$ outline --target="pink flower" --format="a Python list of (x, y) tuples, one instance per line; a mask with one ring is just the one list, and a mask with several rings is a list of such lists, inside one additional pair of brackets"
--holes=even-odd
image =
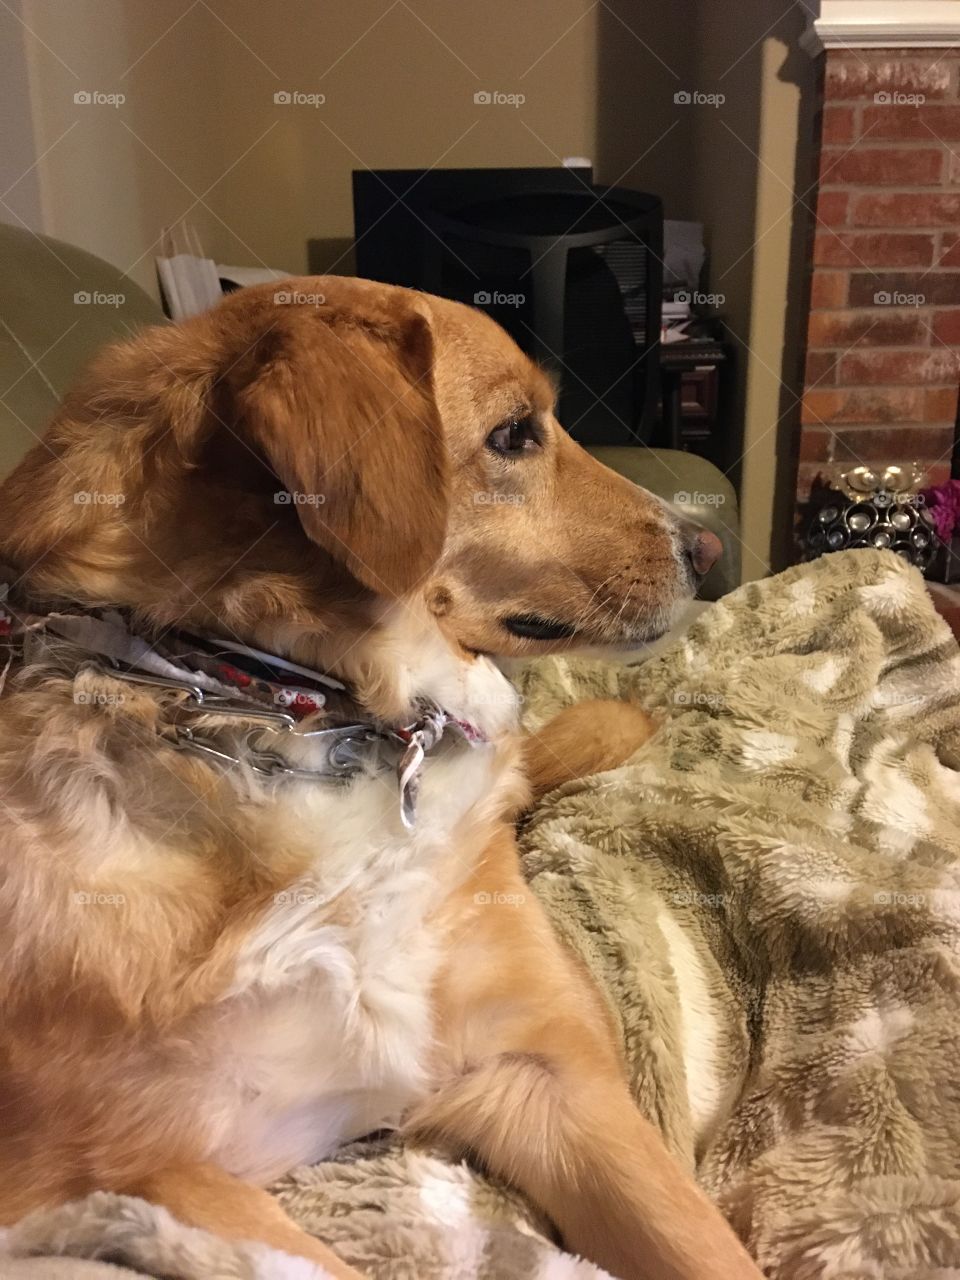
[(960, 479), (951, 479), (938, 486), (922, 491), (921, 496), (924, 498), (938, 537), (948, 544), (960, 525)]

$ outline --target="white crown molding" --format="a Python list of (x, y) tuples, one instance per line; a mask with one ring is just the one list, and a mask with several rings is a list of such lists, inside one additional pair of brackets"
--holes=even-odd
[(821, 0), (819, 15), (801, 38), (801, 45), (812, 57), (829, 48), (874, 48), (941, 47), (960, 46), (960, 0)]

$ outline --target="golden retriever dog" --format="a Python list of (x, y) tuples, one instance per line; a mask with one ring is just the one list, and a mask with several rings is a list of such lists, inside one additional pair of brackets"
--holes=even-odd
[(719, 542), (589, 456), (556, 423), (551, 382), (488, 317), (457, 304), (370, 282), (320, 277), (243, 290), (189, 323), (155, 328), (103, 352), (64, 403), (45, 437), (0, 488), (0, 559), (9, 566), (0, 706), (0, 937), (0, 1223), (100, 1188), (145, 1197), (190, 1223), (228, 1237), (255, 1239), (320, 1263), (333, 1278), (358, 1274), (281, 1212), (262, 1186), (299, 1163), (319, 1160), (345, 1141), (384, 1127), (477, 1161), (524, 1192), (554, 1225), (565, 1246), (625, 1280), (745, 1280), (760, 1274), (733, 1233), (630, 1100), (619, 1046), (601, 995), (556, 938), (521, 876), (512, 823), (538, 791), (622, 762), (651, 735), (649, 719), (630, 704), (580, 704), (526, 742), (518, 735), (516, 695), (492, 657), (536, 655), (577, 645), (635, 646), (664, 632), (719, 552)]

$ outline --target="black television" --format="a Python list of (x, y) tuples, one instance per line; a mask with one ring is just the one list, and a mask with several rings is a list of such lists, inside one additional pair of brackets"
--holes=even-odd
[(415, 169), (353, 170), (352, 179), (356, 268), (358, 276), (412, 288), (423, 288), (427, 270), (428, 223), (431, 212), (446, 213), (495, 197), (589, 187), (594, 177), (591, 166), (538, 168)]

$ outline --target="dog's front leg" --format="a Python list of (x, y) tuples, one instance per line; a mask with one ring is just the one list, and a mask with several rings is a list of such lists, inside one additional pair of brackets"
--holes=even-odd
[(182, 1222), (230, 1240), (244, 1240), (264, 1244), (291, 1255), (308, 1259), (319, 1266), (322, 1275), (333, 1280), (363, 1280), (362, 1275), (335, 1255), (331, 1249), (299, 1227), (264, 1189), (236, 1178), (214, 1165), (197, 1163), (171, 1166), (145, 1178), (119, 1185), (115, 1189), (124, 1194), (135, 1195), (166, 1208)]
[(437, 993), (437, 1021), (443, 1056), (438, 1091), (409, 1118), (406, 1132), (412, 1140), (441, 1145), (457, 1155), (473, 1154), (493, 1173), (518, 1187), (555, 1223), (567, 1248), (592, 1260), (622, 1280), (760, 1280), (761, 1274), (721, 1214), (667, 1151), (660, 1135), (632, 1103), (606, 1008), (584, 971), (557, 939), (521, 877), (511, 833), (503, 831), (472, 880), (447, 904), (450, 946)]
[(630, 702), (602, 699), (576, 703), (560, 712), (539, 730), (529, 734), (523, 740), (524, 766), (535, 799), (562, 783), (620, 766), (653, 735), (658, 726), (645, 711)]

